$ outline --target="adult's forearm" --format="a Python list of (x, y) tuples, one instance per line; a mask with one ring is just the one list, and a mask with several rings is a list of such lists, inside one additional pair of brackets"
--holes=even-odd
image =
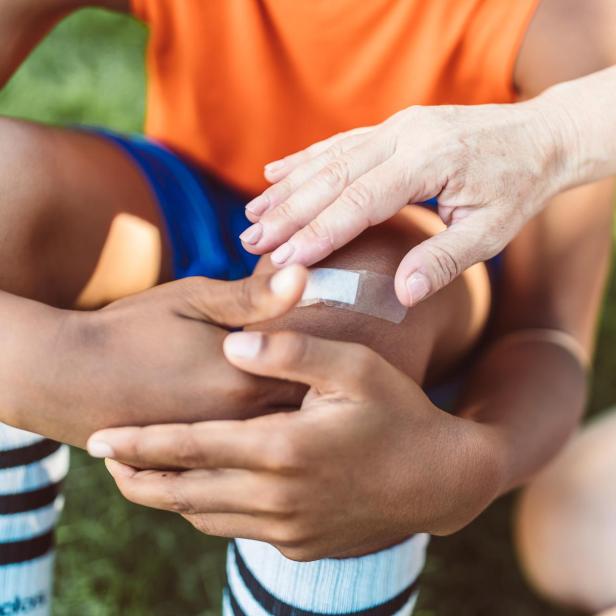
[(487, 351), (472, 375), (461, 406), (461, 415), (482, 423), (495, 431), (495, 442), (500, 451), (496, 452), (495, 459), (501, 460), (501, 494), (519, 485), (535, 473), (559, 451), (577, 426), (583, 413), (587, 390), (586, 370), (579, 357), (570, 348), (546, 339), (535, 339), (531, 337), (504, 338)]
[(609, 68), (585, 77), (553, 86), (535, 100), (542, 109), (547, 123), (556, 137), (556, 146), (562, 159), (560, 185), (562, 190), (604, 178), (616, 174), (616, 65)]

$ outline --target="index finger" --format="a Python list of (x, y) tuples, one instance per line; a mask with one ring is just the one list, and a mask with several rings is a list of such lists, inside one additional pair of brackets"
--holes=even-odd
[(369, 227), (380, 223), (391, 217), (409, 202), (412, 196), (412, 189), (405, 179), (406, 171), (393, 156), (374, 167), (352, 182), (328, 207), (324, 209), (310, 222), (291, 236), (289, 240), (277, 248), (271, 255), (271, 260), (274, 265), (281, 266), (291, 263), (301, 263), (308, 266), (323, 259), (336, 250), (347, 244)]
[[(274, 470), (278, 465), (277, 456), (285, 446), (288, 422), (274, 415), (243, 421), (210, 421), (191, 424), (172, 424), (141, 427), (129, 427), (105, 429), (95, 433), (88, 439), (87, 450), (94, 457), (111, 458), (140, 469), (193, 469), (240, 468), (258, 470)], [(279, 413), (284, 416), (289, 414)]]

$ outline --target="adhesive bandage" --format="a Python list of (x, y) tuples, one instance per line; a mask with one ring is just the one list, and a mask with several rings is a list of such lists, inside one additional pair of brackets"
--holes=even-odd
[(400, 303), (395, 293), (393, 277), (363, 270), (346, 270), (331, 268), (314, 268), (309, 271), (308, 282), (298, 307), (320, 304), (343, 309), (368, 315), (398, 324), (405, 318), (408, 309)]

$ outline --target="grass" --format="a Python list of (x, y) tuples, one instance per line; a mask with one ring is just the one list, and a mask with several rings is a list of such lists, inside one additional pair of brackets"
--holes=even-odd
[[(113, 616), (124, 613), (133, 616), (218, 615), (224, 574), (224, 542), (198, 534), (179, 517), (136, 507), (122, 500), (101, 464), (75, 450), (66, 489), (67, 507), (58, 531), (59, 552), (54, 613), (58, 616)], [(142, 27), (130, 19), (88, 9), (65, 21), (46, 39), (0, 95), (0, 113), (55, 123), (86, 123), (103, 125), (123, 131), (138, 131), (142, 125), (144, 81), (143, 50), (146, 34)], [(513, 496), (500, 500), (467, 529), (450, 538), (433, 540), (418, 616), (562, 616), (569, 613), (543, 603), (527, 589), (517, 569), (510, 542), (510, 524)], [(595, 412), (616, 401), (616, 352), (616, 286), (613, 281), (606, 300), (590, 409)]]

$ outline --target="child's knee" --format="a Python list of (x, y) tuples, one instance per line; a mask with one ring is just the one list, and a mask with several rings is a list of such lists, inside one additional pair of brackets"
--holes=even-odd
[[(260, 329), (289, 329), (327, 338), (361, 343), (373, 349), (418, 381), (422, 382), (433, 359), (445, 364), (454, 361), (478, 334), (479, 326), (461, 327), (444, 350), (435, 356), (434, 351), (446, 330), (451, 329), (450, 318), (453, 305), (461, 324), (469, 324), (477, 301), (472, 281), (461, 279), (444, 291), (408, 311), (403, 321), (398, 323), (360, 313), (319, 304), (295, 309), (283, 317), (256, 327)], [(366, 270), (391, 277), (393, 291), (393, 278), (400, 261), (411, 248), (438, 231), (441, 223), (434, 214), (419, 208), (410, 208), (386, 223), (369, 229), (358, 238), (321, 262), (317, 266), (349, 270)], [(267, 271), (273, 267), (266, 256), (260, 263), (257, 271)], [(485, 319), (486, 307), (482, 310)]]

